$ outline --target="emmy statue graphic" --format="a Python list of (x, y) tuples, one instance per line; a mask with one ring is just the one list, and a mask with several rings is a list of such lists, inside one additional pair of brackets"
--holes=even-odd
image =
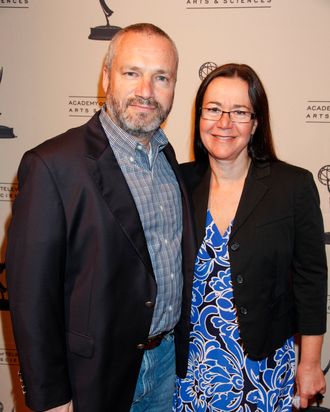
[(99, 0), (101, 6), (103, 10), (106, 20), (107, 24), (102, 26), (98, 26), (90, 29), (91, 30), (90, 34), (88, 38), (90, 39), (99, 40), (111, 40), (113, 37), (121, 28), (117, 26), (111, 26), (109, 23), (109, 18), (113, 13), (113, 11), (106, 5), (105, 0)]
[[(13, 132), (13, 128), (8, 128), (10, 127), (0, 125), (0, 138), (14, 138), (15, 136)], [(1, 67), (0, 72), (0, 84), (1, 82), (1, 81), (3, 73), (3, 67)], [(1, 112), (0, 114), (1, 116)]]
[[(326, 185), (329, 193), (330, 193), (330, 165), (325, 165), (319, 170), (318, 175), (318, 179), (321, 184)], [(326, 232), (325, 235), (325, 242), (326, 244), (330, 244), (330, 232)]]

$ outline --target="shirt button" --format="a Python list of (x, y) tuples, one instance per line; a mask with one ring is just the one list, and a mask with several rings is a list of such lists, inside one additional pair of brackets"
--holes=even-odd
[(148, 302), (145, 302), (145, 306), (148, 308), (153, 308), (154, 306), (154, 302), (150, 301), (146, 301)]
[(234, 242), (230, 247), (232, 251), (236, 251), (240, 248), (240, 244), (236, 242)]
[(166, 238), (164, 241), (166, 245), (168, 244), (168, 240)]
[(138, 143), (137, 148), (138, 150), (142, 150), (142, 146), (139, 144)]
[(172, 305), (171, 304), (168, 309), (169, 309), (170, 313), (173, 309)]
[(240, 313), (244, 315), (247, 315), (248, 311), (245, 307), (241, 306), (243, 307), (240, 307)]
[(244, 281), (244, 280), (243, 276), (239, 275), (237, 275), (236, 279), (238, 284), (242, 284)]
[(171, 272), (170, 276), (173, 281), (174, 278), (174, 274), (172, 273)]
[(134, 159), (131, 155), (129, 159), (132, 164), (134, 161)]
[(163, 211), (164, 209), (162, 205), (160, 205), (160, 210)]

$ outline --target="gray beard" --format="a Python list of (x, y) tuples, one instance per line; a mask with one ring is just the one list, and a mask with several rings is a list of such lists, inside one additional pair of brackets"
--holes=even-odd
[[(124, 109), (114, 97), (110, 95), (107, 104), (107, 109), (113, 121), (126, 132), (131, 135), (138, 138), (144, 138), (149, 137), (157, 130), (167, 117), (171, 109), (171, 106), (166, 112), (163, 108), (156, 100), (152, 98), (146, 99), (139, 97), (132, 98), (126, 101)], [(151, 120), (147, 121), (148, 113), (141, 113), (134, 116), (131, 115), (125, 111), (128, 106), (133, 103), (136, 104), (136, 103), (152, 107), (156, 109), (155, 115)]]

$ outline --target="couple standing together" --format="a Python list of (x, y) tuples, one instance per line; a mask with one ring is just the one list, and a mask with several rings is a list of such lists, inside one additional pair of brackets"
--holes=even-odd
[[(107, 99), (101, 111), (85, 124), (47, 141), (24, 154), (18, 171), (19, 195), (14, 205), (6, 258), (10, 307), (21, 368), (21, 379), (27, 405), (34, 411), (85, 412), (254, 411), (291, 411), (294, 383), (303, 408), (318, 393), (325, 393), (325, 381), (320, 366), (320, 356), (326, 321), (327, 276), (322, 221), (316, 187), (309, 171), (278, 161), (273, 148), (267, 99), (261, 80), (248, 65), (228, 64), (217, 68), (202, 81), (196, 96), (194, 141), (195, 161), (179, 166), (172, 148), (160, 126), (171, 110), (177, 76), (178, 54), (174, 43), (165, 32), (152, 24), (135, 24), (120, 31), (111, 41), (103, 70), (103, 86)], [(300, 360), (296, 372), (293, 339), (295, 333), (301, 336)]]

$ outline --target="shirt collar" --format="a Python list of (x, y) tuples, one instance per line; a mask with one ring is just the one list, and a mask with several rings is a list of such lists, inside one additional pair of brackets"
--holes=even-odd
[[(106, 112), (105, 103), (101, 110), (99, 118), (111, 146), (114, 145), (123, 151), (135, 156), (136, 151), (142, 146), (137, 140), (114, 123), (110, 117)], [(155, 132), (150, 142), (151, 148), (151, 154), (153, 158), (168, 144), (168, 140), (165, 134), (161, 128), (158, 128)]]

